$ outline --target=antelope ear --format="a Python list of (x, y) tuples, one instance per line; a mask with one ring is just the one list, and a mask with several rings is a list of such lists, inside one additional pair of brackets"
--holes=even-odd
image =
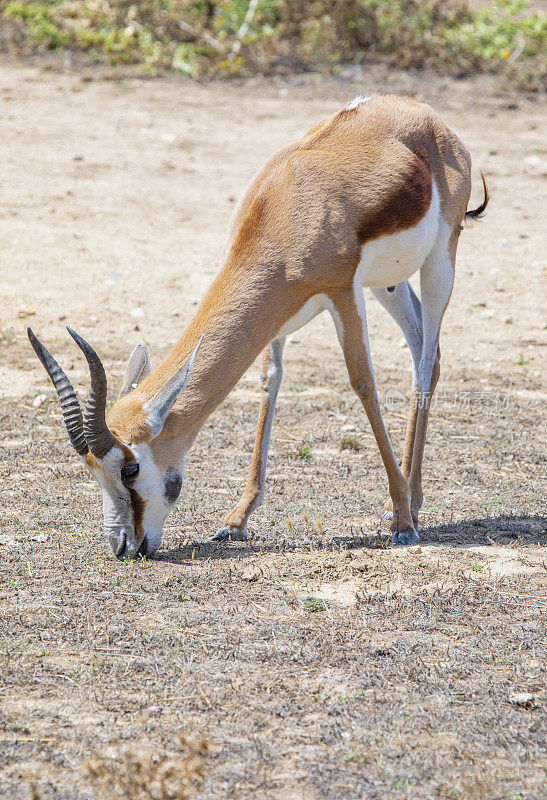
[(180, 367), (174, 375), (168, 380), (154, 397), (143, 405), (143, 409), (147, 415), (147, 422), (151, 431), (152, 438), (156, 437), (162, 430), (166, 420), (178, 396), (184, 387), (189, 377), (193, 365), (203, 340), (202, 336), (188, 361)]
[(151, 372), (151, 366), (148, 348), (142, 345), (137, 345), (132, 352), (129, 358), (125, 372), (121, 388), (118, 396), (118, 400), (123, 397), (138, 386), (143, 379), (147, 375)]

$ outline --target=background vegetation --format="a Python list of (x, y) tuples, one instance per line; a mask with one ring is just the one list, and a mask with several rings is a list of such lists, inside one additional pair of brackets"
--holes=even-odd
[(472, 6), (462, 0), (253, 0), (218, 0), (148, 0), (136, 3), (126, 0), (49, 0), (38, 2), (0, 0), (3, 26), (10, 25), (10, 35), (2, 37), (12, 50), (25, 53), (66, 48), (115, 65), (135, 65), (138, 71), (151, 74), (172, 69), (192, 76), (219, 75), (233, 76), (310, 69), (336, 70), (344, 62), (358, 63), (380, 55), (389, 56), (398, 67), (432, 67), (463, 74), (478, 70), (502, 70), (522, 84), (537, 88), (547, 75), (544, 52), (547, 35), (547, 18), (542, 12), (531, 10), (526, 0), (498, 0)]

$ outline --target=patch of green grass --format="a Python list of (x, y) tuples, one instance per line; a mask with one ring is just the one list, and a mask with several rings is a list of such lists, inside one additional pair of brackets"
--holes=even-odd
[(344, 756), (343, 760), (348, 763), (354, 763), (363, 760), (364, 756), (365, 755), (361, 752), (353, 752)]
[(311, 458), (311, 443), (305, 439), (297, 448), (297, 452), (299, 457), (304, 460)]
[(460, 797), (460, 792), (456, 789), (452, 787), (445, 787), (441, 786), (438, 791), (441, 797), (446, 798), (450, 798), (453, 800), (456, 798)]
[(123, 565), (127, 567), (133, 567), (139, 569), (148, 569), (152, 566), (152, 562), (144, 556), (139, 554), (134, 557), (126, 557), (120, 560), (115, 558), (115, 563), (118, 565)]
[(525, 359), (522, 353), (521, 353), (518, 360), (514, 362), (516, 365), (523, 366), (527, 365), (531, 362), (530, 361), (529, 359)]
[(24, 724), (13, 723), (13, 724), (6, 724), (6, 730), (19, 734), (24, 735), (32, 735), (34, 732), (34, 728)]
[(371, 736), (367, 737), (366, 742), (369, 744), (383, 744), (386, 742), (386, 738), (382, 735), (377, 735), (375, 736)]
[(403, 789), (407, 788), (411, 785), (409, 781), (406, 779), (397, 779), (392, 782), (391, 787), (391, 788), (396, 789)]
[(340, 450), (347, 450), (360, 451), (361, 447), (358, 436), (354, 434), (348, 434), (343, 437), (340, 441)]
[(473, 563), (470, 569), (475, 572), (482, 572), (487, 564)]
[(104, 563), (89, 563), (83, 565), (83, 569), (87, 572), (93, 574), (104, 575), (108, 573), (109, 569), (107, 568), (111, 565)]
[(287, 387), (289, 391), (300, 393), (306, 390), (307, 386), (305, 383), (299, 381), (298, 383), (292, 384)]
[(304, 602), (304, 610), (310, 613), (314, 613), (323, 612), (327, 610), (327, 606), (323, 600), (316, 598), (311, 598)]

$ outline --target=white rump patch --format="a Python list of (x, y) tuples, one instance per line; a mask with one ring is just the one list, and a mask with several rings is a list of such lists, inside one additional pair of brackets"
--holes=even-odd
[(349, 102), (344, 108), (344, 110), (351, 110), (356, 108), (362, 103), (366, 102), (371, 97), (368, 95), (359, 95)]

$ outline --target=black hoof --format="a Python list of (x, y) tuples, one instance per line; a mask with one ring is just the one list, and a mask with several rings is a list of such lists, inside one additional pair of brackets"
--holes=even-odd
[(414, 527), (413, 529), (404, 531), (396, 531), (392, 533), (391, 540), (393, 546), (406, 546), (415, 544), (420, 541), (420, 537), (416, 529)]
[(213, 536), (211, 537), (210, 541), (245, 541), (248, 539), (247, 532), (238, 528), (228, 526), (224, 526)]

